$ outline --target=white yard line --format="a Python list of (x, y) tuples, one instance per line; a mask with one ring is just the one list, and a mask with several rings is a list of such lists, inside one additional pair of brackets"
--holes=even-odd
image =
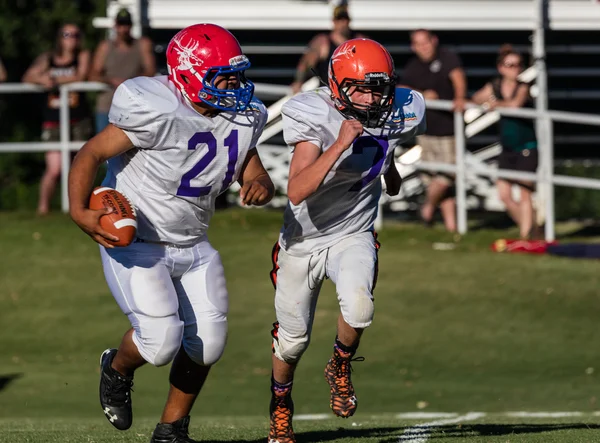
[(457, 417), (420, 424), (406, 429), (403, 435), (399, 437), (399, 443), (425, 443), (429, 438), (431, 430), (436, 427), (460, 423), (466, 421), (476, 420), (485, 416), (485, 413), (473, 412), (475, 413), (470, 413)]
[(331, 413), (323, 413), (319, 414), (302, 414), (294, 415), (293, 418), (294, 420), (299, 421), (322, 420), (326, 420), (327, 419), (334, 418), (334, 415)]
[[(591, 416), (597, 417), (600, 416), (600, 411), (588, 411), (584, 412), (580, 411), (510, 411), (506, 412), (501, 412), (479, 413), (483, 416), (494, 417), (529, 418), (561, 418)], [(460, 413), (452, 412), (432, 412), (416, 411), (414, 412), (390, 413), (374, 414), (367, 417), (361, 415), (360, 419), (364, 420), (369, 419), (387, 419), (391, 418), (408, 420), (435, 419), (451, 419), (460, 418)], [(335, 415), (331, 413), (317, 413), (315, 414), (299, 414), (294, 416), (294, 420), (304, 421), (319, 420), (336, 419)], [(417, 426), (423, 426), (428, 424), (426, 424)]]
[(401, 419), (431, 419), (450, 418), (458, 417), (459, 413), (452, 413), (430, 412), (408, 412), (406, 413), (399, 413), (394, 417)]
[(515, 412), (509, 412), (498, 414), (508, 417), (534, 418), (552, 418), (573, 417), (577, 417), (585, 415), (583, 412), (574, 411), (568, 412), (539, 412), (517, 411)]
[[(458, 413), (430, 412), (424, 412), (419, 411), (415, 412), (398, 413), (394, 415), (390, 414), (376, 414), (369, 417), (371, 419), (380, 419), (393, 417), (399, 419), (413, 419), (417, 420), (426, 419), (430, 419), (453, 418), (458, 416)], [(335, 419), (335, 415), (331, 413), (320, 413), (316, 414), (302, 414), (294, 415), (294, 420), (303, 421)]]

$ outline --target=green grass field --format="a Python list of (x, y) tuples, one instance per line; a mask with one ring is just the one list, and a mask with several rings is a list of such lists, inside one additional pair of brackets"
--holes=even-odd
[[(336, 419), (328, 410), (328, 387), (321, 374), (331, 351), (338, 308), (331, 283), (326, 284), (319, 303), (312, 343), (298, 369), (294, 391), (296, 413), (306, 420), (295, 421), (299, 442), (600, 442), (599, 364), (600, 275), (598, 262), (541, 256), (493, 254), (488, 247), (494, 239), (508, 235), (505, 231), (481, 230), (468, 234), (453, 251), (434, 251), (431, 243), (448, 239), (441, 230), (390, 222), (381, 233), (380, 268), (374, 325), (365, 333), (359, 353), (367, 360), (356, 364), (353, 377), (360, 402), (359, 412), (349, 420)], [(134, 399), (135, 422), (131, 430), (120, 434), (104, 418), (97, 399), (99, 354), (106, 348), (116, 346), (129, 324), (106, 289), (97, 246), (65, 216), (54, 215), (40, 220), (27, 213), (0, 214), (0, 442), (87, 442), (146, 442), (161, 412), (168, 386), (168, 368), (144, 367), (137, 372)], [(279, 212), (235, 209), (217, 213), (208, 235), (224, 260), (230, 295), (230, 336), (225, 355), (214, 369), (193, 413), (192, 436), (204, 442), (266, 442), (270, 365), (270, 331), (273, 320), (270, 253), (282, 220)], [(512, 412), (579, 412), (570, 416), (506, 414)], [(411, 412), (456, 414), (443, 417), (397, 415)]]

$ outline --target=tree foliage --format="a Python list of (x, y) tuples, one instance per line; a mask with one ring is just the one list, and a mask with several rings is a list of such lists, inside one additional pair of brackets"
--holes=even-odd
[[(74, 23), (80, 27), (84, 35), (83, 47), (92, 50), (104, 35), (104, 31), (93, 28), (92, 20), (95, 16), (106, 16), (106, 0), (0, 0), (0, 56), (7, 70), (9, 82), (19, 82), (26, 69), (38, 55), (53, 48), (58, 31), (63, 23)], [(0, 154), (0, 210), (34, 206), (37, 197), (37, 187), (44, 167), (43, 154), (20, 153), (16, 154)], [(0, 141), (39, 141), (42, 114), (43, 94), (2, 94), (0, 98)]]

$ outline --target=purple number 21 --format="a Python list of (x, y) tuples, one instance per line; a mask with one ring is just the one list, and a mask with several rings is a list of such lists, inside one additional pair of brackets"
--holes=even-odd
[[(188, 142), (188, 150), (196, 150), (198, 145), (203, 144), (207, 144), (208, 150), (193, 167), (182, 176), (180, 184), (176, 194), (180, 196), (189, 197), (198, 197), (208, 195), (211, 190), (212, 186), (192, 186), (191, 181), (203, 172), (216, 157), (217, 153), (217, 140), (211, 132), (198, 132), (193, 135)], [(220, 193), (226, 190), (231, 184), (235, 172), (235, 168), (238, 158), (238, 132), (235, 128), (224, 141), (224, 145), (228, 148), (228, 164), (226, 174), (221, 186)]]
[(352, 148), (352, 153), (360, 156), (365, 148), (375, 147), (376, 149), (372, 164), (367, 174), (355, 183), (349, 190), (355, 192), (359, 191), (379, 176), (386, 158), (389, 146), (389, 143), (387, 137), (368, 136), (362, 136), (355, 141)]

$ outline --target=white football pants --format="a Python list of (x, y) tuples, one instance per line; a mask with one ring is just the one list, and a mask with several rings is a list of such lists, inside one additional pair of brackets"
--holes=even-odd
[(273, 351), (276, 357), (283, 361), (290, 363), (298, 361), (309, 344), (318, 296), (324, 279), (329, 277), (335, 285), (341, 312), (346, 323), (354, 328), (361, 329), (370, 326), (374, 315), (373, 292), (377, 275), (377, 252), (379, 245), (372, 232), (363, 232), (343, 239), (334, 246), (303, 256), (294, 256), (287, 253), (276, 244), (273, 253), (273, 262), (274, 266), (271, 276), (276, 289), (275, 298), (275, 306), (277, 322), (273, 331)]
[(133, 340), (143, 358), (155, 366), (165, 365), (172, 361), (182, 344), (189, 357), (198, 364), (208, 366), (214, 364), (222, 356), (227, 336), (228, 294), (226, 288), (223, 266), (219, 254), (206, 239), (191, 247), (182, 248), (153, 243), (136, 242), (125, 248), (101, 249), (102, 262), (107, 283), (120, 308), (128, 317), (134, 330)]

